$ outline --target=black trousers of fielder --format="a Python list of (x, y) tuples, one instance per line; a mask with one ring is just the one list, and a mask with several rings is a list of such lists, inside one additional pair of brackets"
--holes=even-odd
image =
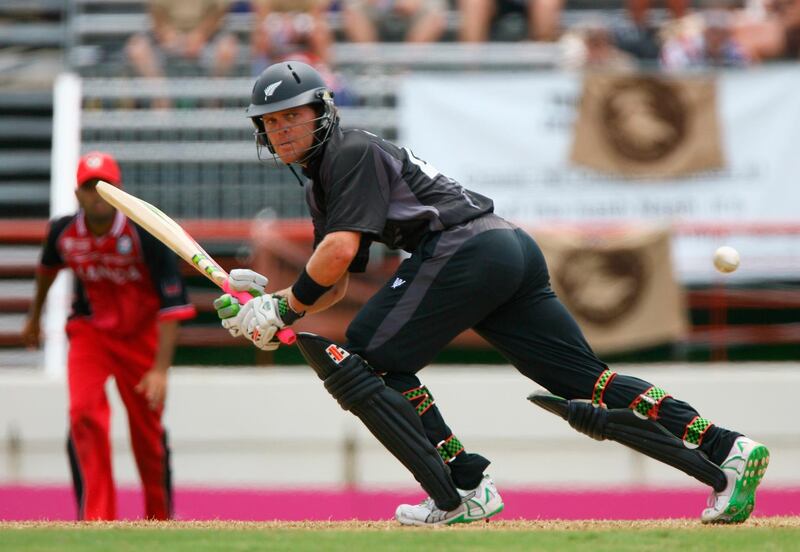
[[(367, 302), (347, 329), (348, 349), (361, 355), (383, 378), (387, 385), (401, 392), (422, 386), (416, 373), (430, 363), (438, 352), (465, 329), (472, 328), (503, 354), (520, 372), (552, 393), (567, 399), (591, 399), (601, 375), (609, 368), (592, 351), (576, 322), (550, 288), (548, 268), (541, 250), (529, 235), (494, 214), (428, 236), (380, 291)], [(653, 386), (644, 380), (619, 374), (612, 378), (603, 391), (602, 400), (610, 408), (625, 408)], [(684, 438), (686, 429), (698, 416), (697, 411), (685, 402), (669, 397), (661, 401), (658, 411), (658, 421), (679, 438)], [(459, 488), (469, 489), (476, 486), (489, 463), (483, 456), (466, 452), (459, 453), (450, 464), (453, 480)], [(714, 463), (720, 464), (739, 434), (712, 424), (704, 433), (700, 447)], [(420, 416), (429, 439), (436, 446), (453, 434), (434, 404)]]

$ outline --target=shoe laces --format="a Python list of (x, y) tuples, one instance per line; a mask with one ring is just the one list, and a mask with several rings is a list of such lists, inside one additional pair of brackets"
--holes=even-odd
[(419, 503), (419, 506), (425, 507), (426, 508), (432, 511), (432, 510), (436, 508), (435, 502), (434, 502), (433, 498), (429, 496)]

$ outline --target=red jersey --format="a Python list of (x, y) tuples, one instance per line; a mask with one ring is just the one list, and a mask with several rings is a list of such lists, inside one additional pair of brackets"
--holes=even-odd
[(75, 293), (71, 317), (85, 317), (97, 328), (121, 336), (130, 336), (152, 327), (160, 320), (180, 320), (195, 316), (195, 307), (188, 302), (185, 287), (179, 272), (175, 254), (159, 241), (118, 211), (110, 231), (102, 236), (95, 236), (87, 228), (84, 213), (80, 210), (77, 214), (54, 220), (50, 224), (41, 259), (39, 270), (54, 273), (67, 266), (75, 273)]

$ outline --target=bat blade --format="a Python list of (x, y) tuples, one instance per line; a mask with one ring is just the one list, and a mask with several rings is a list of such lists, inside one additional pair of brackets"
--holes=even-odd
[(226, 272), (213, 259), (183, 228), (167, 215), (153, 205), (122, 190), (106, 182), (100, 181), (97, 185), (97, 191), (105, 200), (141, 226), (183, 259), (219, 286), (223, 285), (228, 276)]
[[(96, 188), (101, 197), (151, 234), (184, 260), (226, 292), (236, 296), (243, 304), (253, 297), (249, 293), (231, 291), (227, 284), (228, 274), (179, 224), (152, 204), (134, 196), (113, 185), (101, 180), (97, 184)], [(285, 328), (276, 334), (283, 344), (292, 344), (296, 338), (292, 330)]]

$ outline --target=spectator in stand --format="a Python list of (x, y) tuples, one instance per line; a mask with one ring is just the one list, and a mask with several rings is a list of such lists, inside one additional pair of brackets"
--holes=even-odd
[(631, 71), (636, 69), (638, 64), (635, 57), (617, 47), (609, 27), (604, 21), (594, 20), (577, 26), (568, 31), (561, 37), (560, 42), (564, 56), (562, 66), (568, 69), (581, 69), (623, 71)]
[(447, 6), (445, 0), (342, 0), (341, 7), (345, 34), (350, 41), (366, 43), (377, 42), (381, 40), (401, 40), (414, 43), (425, 43), (438, 41), (442, 36), (446, 28), (446, 14)]
[[(627, 0), (627, 8), (630, 18), (637, 27), (645, 27), (650, 25), (649, 14), (651, 4), (651, 0)], [(687, 15), (689, 11), (690, 0), (665, 0), (666, 6), (673, 19), (679, 19)]]
[(252, 0), (253, 28), (251, 35), (251, 44), (253, 59), (253, 73), (258, 74), (271, 64), (287, 59), (297, 59), (302, 56), (304, 62), (317, 66), (330, 63), (330, 49), (333, 42), (333, 36), (326, 17), (329, 0)]
[(251, 68), (254, 74), (258, 74), (271, 64), (289, 59), (304, 62), (314, 67), (322, 76), (327, 84), (334, 92), (338, 104), (345, 106), (352, 105), (355, 101), (353, 94), (342, 76), (332, 70), (329, 64), (331, 59), (331, 46), (334, 41), (333, 33), (327, 21), (327, 15), (331, 0), (250, 0), (253, 14), (253, 27), (251, 35), (251, 45), (252, 53)]
[(665, 31), (665, 38), (661, 55), (661, 66), (666, 70), (682, 70), (715, 67), (743, 67), (748, 65), (750, 61), (741, 46), (736, 40), (733, 33), (733, 17), (730, 11), (714, 9), (694, 16), (684, 17)]
[[(224, 76), (229, 74), (233, 68), (238, 54), (238, 43), (234, 36), (222, 30), (228, 7), (228, 0), (148, 0), (151, 28), (148, 32), (136, 34), (129, 39), (126, 48), (126, 54), (138, 75), (151, 78), (163, 78), (169, 61), (183, 61), (197, 66), (213, 76)], [(159, 99), (153, 104), (157, 107), (170, 107), (167, 99)]]
[(771, 59), (792, 59), (797, 60), (800, 56), (800, 0), (750, 0), (745, 9), (736, 11), (733, 33), (737, 41), (748, 56), (755, 61)]
[(461, 14), (461, 25), (459, 33), (460, 40), (466, 42), (485, 42), (492, 38), (493, 28), (503, 27), (502, 22), (509, 18), (522, 16), (527, 22), (527, 28), (526, 35), (528, 39), (538, 41), (554, 41), (558, 39), (560, 32), (560, 16), (563, 6), (564, 0), (458, 0), (458, 7)]
[[(651, 0), (627, 0), (627, 10), (631, 24), (615, 30), (614, 42), (623, 50), (643, 61), (655, 62), (659, 59), (661, 47), (661, 41), (659, 37), (659, 27), (651, 21), (650, 14)], [(666, 7), (672, 20), (679, 20), (689, 13), (690, 0), (666, 0)]]

